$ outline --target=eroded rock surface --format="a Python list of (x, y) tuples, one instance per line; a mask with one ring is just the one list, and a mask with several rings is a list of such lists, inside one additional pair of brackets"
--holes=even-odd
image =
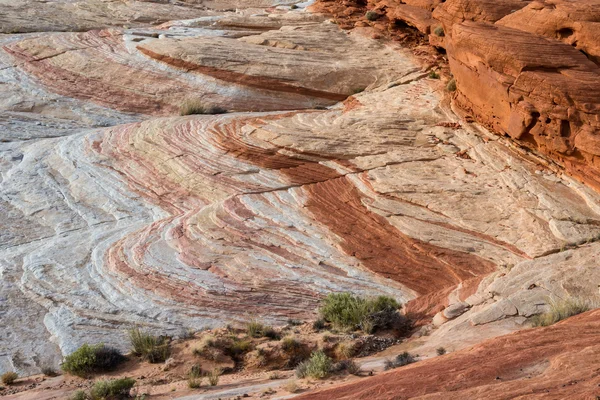
[[(390, 294), (419, 314), (426, 325), (434, 318), (439, 328), (420, 344), (424, 349), (444, 342), (458, 349), (526, 327), (526, 318), (543, 310), (549, 295), (594, 295), (598, 245), (592, 244), (600, 235), (600, 195), (583, 184), (544, 165), (539, 158), (474, 125), (459, 120), (436, 91), (436, 84), (408, 52), (394, 45), (341, 29), (323, 17), (261, 1), (249, 6), (263, 9), (220, 11), (228, 2), (205, 2), (207, 16), (127, 29), (104, 26), (93, 31), (19, 34), (2, 36), (0, 117), (4, 128), (0, 173), (2, 310), (0, 369), (34, 373), (42, 365), (52, 364), (84, 343), (100, 342), (126, 349), (124, 329), (134, 323), (175, 336), (192, 329), (245, 321), (255, 316), (268, 323), (314, 318), (320, 296), (346, 290), (363, 295)], [(586, 131), (593, 139), (595, 94), (564, 92), (580, 79), (594, 85), (595, 64), (571, 46), (501, 25), (454, 22), (449, 50), (458, 83), (457, 101), (496, 130), (504, 129), (517, 140), (512, 104), (518, 94), (539, 110), (538, 122), (564, 105), (572, 135), (544, 138), (549, 155), (561, 154), (563, 163), (577, 158), (575, 150), (555, 151), (557, 139), (576, 147)], [(514, 44), (528, 41), (558, 55), (551, 72), (530, 67), (537, 64)], [(220, 115), (177, 116), (186, 99), (197, 99), (235, 111)], [(484, 79), (497, 102), (476, 95), (469, 85)], [(433, 14), (443, 3), (414, 1), (407, 5)], [(498, 47), (510, 58), (503, 59), (485, 50)], [(582, 339), (571, 349), (581, 352), (590, 343)], [(486, 107), (494, 107), (496, 117), (486, 122)], [(554, 99), (553, 110), (542, 109), (549, 96)], [(527, 133), (536, 137), (537, 122)], [(523, 95), (534, 81), (534, 91)]]

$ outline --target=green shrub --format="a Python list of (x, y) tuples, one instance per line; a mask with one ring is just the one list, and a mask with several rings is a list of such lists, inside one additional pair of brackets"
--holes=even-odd
[(88, 400), (88, 397), (84, 390), (77, 390), (79, 391), (75, 392), (73, 396), (71, 396), (70, 400)]
[(335, 328), (346, 330), (352, 330), (361, 329), (368, 333), (372, 333), (376, 329), (388, 327), (393, 324), (398, 323), (400, 319), (405, 319), (397, 311), (400, 306), (393, 298), (386, 296), (382, 296), (367, 299), (352, 295), (351, 293), (331, 293), (322, 302), (319, 312), (323, 319), (333, 324)]
[(428, 78), (435, 79), (439, 79), (440, 77), (439, 72), (438, 74), (435, 70), (431, 70), (428, 76), (430, 77)]
[(546, 312), (536, 316), (533, 319), (533, 326), (548, 326), (567, 318), (587, 311), (595, 307), (591, 302), (582, 299), (574, 298), (570, 298), (565, 300), (549, 300), (549, 310)]
[(288, 358), (286, 365), (289, 369), (295, 367), (310, 356), (310, 351), (308, 347), (293, 337), (287, 337), (281, 340), (281, 348)]
[(1, 377), (2, 382), (7, 385), (12, 385), (18, 378), (18, 374), (14, 372), (10, 371), (3, 374)]
[(254, 338), (267, 337), (274, 340), (279, 340), (279, 335), (276, 330), (272, 327), (261, 323), (256, 320), (251, 320), (248, 324), (246, 328), (246, 332), (248, 336)]
[(242, 355), (252, 350), (252, 345), (251, 341), (247, 340), (241, 340), (234, 338), (229, 344), (223, 345), (225, 354), (226, 354), (235, 359), (239, 358)]
[(438, 356), (440, 356), (446, 354), (446, 349), (444, 347), (440, 347), (436, 349), (436, 352)]
[(77, 350), (65, 358), (61, 366), (64, 371), (73, 375), (84, 377), (92, 373), (110, 371), (124, 361), (125, 357), (116, 349), (103, 344), (91, 345), (85, 344)]
[(156, 363), (163, 362), (170, 356), (170, 351), (168, 338), (161, 336), (157, 337), (145, 332), (141, 331), (137, 326), (128, 331), (132, 348), (131, 350), (134, 355), (139, 356), (151, 363)]
[(218, 106), (212, 105), (207, 104), (199, 100), (187, 100), (181, 105), (180, 110), (180, 116), (199, 114), (222, 114), (228, 111)]
[(457, 87), (456, 82), (454, 78), (452, 78), (447, 84), (446, 88), (449, 92), (453, 92), (457, 90)]
[(197, 389), (201, 387), (202, 381), (202, 373), (200, 365), (195, 364), (197, 365), (192, 366), (192, 367), (189, 374), (188, 375), (188, 387), (191, 389)]
[(434, 29), (434, 33), (436, 36), (443, 37), (445, 36), (445, 34), (444, 30), (442, 26), (438, 26)]
[(135, 380), (130, 378), (120, 378), (122, 379), (106, 380), (96, 382), (90, 391), (90, 396), (91, 400), (116, 400), (128, 398), (130, 391), (135, 384)]
[(332, 361), (323, 351), (319, 350), (312, 353), (309, 359), (299, 364), (296, 369), (296, 377), (301, 378), (310, 377), (316, 379), (322, 379), (328, 376), (331, 370), (332, 366)]
[(380, 14), (374, 11), (367, 11), (365, 15), (365, 18), (370, 21), (374, 21), (380, 18)]
[(209, 383), (212, 386), (217, 386), (219, 382), (220, 377), (222, 374), (222, 370), (219, 368), (215, 368), (207, 375)]
[(395, 360), (386, 360), (385, 363), (385, 369), (387, 370), (404, 366), (413, 363), (417, 361), (414, 356), (407, 352), (404, 352), (396, 357)]

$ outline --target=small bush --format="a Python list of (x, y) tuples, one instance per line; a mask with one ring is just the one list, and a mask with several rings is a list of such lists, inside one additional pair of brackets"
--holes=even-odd
[(325, 322), (323, 319), (319, 319), (315, 321), (314, 321), (312, 325), (313, 330), (318, 332), (325, 328)]
[(201, 387), (202, 382), (202, 378), (201, 369), (200, 365), (194, 365), (191, 369), (189, 374), (188, 375), (188, 387), (191, 389), (197, 389)]
[(286, 366), (290, 368), (296, 367), (299, 363), (303, 361), (310, 356), (310, 351), (307, 346), (302, 343), (296, 339), (292, 337), (287, 337), (282, 340), (281, 345), (282, 350), (287, 354), (288, 360)]
[(349, 341), (346, 341), (338, 343), (335, 349), (335, 354), (337, 358), (337, 359), (342, 360), (348, 359), (352, 357), (354, 354), (354, 343), (353, 343)]
[(374, 21), (380, 18), (380, 14), (374, 11), (367, 11), (365, 15), (365, 18), (370, 21)]
[(135, 380), (130, 378), (120, 378), (122, 379), (106, 380), (96, 382), (90, 391), (90, 396), (91, 400), (96, 400), (121, 399), (128, 398), (130, 391), (135, 384)]
[(168, 338), (162, 336), (158, 337), (142, 331), (137, 326), (128, 331), (132, 348), (131, 350), (134, 355), (139, 356), (151, 363), (155, 363), (164, 362), (169, 357), (170, 353)]
[(436, 349), (436, 352), (438, 356), (440, 356), (446, 354), (446, 349), (444, 347), (440, 347)]
[(256, 320), (251, 320), (248, 324), (246, 328), (246, 332), (249, 337), (257, 338), (262, 336), (265, 326), (261, 323)]
[(439, 26), (434, 29), (434, 33), (436, 36), (443, 37), (445, 36), (445, 34), (444, 30), (442, 26)]
[(272, 340), (278, 340), (280, 339), (280, 335), (279, 334), (274, 328), (270, 327), (265, 327), (263, 330), (262, 335)]
[(407, 352), (404, 352), (396, 357), (395, 360), (386, 360), (385, 363), (385, 369), (387, 370), (397, 368), (413, 363), (417, 361), (414, 356)]
[(198, 100), (186, 100), (180, 108), (180, 116), (199, 114), (222, 114), (228, 111), (216, 105), (210, 105)]
[(271, 380), (275, 380), (282, 379), (282, 377), (279, 372), (275, 371), (276, 372), (272, 372), (269, 376), (270, 381)]
[(430, 77), (428, 78), (435, 79), (439, 79), (440, 77), (440, 76), (435, 70), (431, 70), (428, 76)]
[(582, 299), (574, 298), (563, 300), (549, 300), (549, 310), (542, 314), (538, 315), (533, 318), (533, 325), (537, 327), (542, 326), (548, 326), (567, 318), (587, 311), (595, 307), (591, 302)]
[(74, 393), (74, 395), (70, 397), (70, 400), (88, 400), (88, 397), (84, 390), (78, 390), (78, 391)]
[(293, 9), (298, 9), (298, 6), (295, 4), (294, 4), (290, 6), (290, 9), (295, 10)]
[(65, 358), (64, 362), (61, 364), (61, 368), (66, 372), (77, 376), (84, 377), (92, 373), (108, 371), (113, 369), (126, 359), (119, 350), (102, 344), (92, 345), (85, 344), (77, 350)]
[(290, 393), (295, 393), (299, 391), (300, 389), (300, 388), (297, 382), (293, 380), (290, 381), (284, 385), (284, 390), (285, 390)]
[(447, 83), (446, 88), (449, 92), (453, 92), (457, 90), (457, 87), (456, 82), (454, 78), (453, 78)]
[(207, 375), (210, 386), (217, 386), (219, 382), (220, 377), (222, 374), (222, 370), (219, 368), (215, 368)]
[(287, 325), (292, 326), (297, 326), (302, 325), (302, 321), (290, 318), (290, 319), (287, 320)]
[(2, 382), (7, 385), (12, 385), (18, 378), (18, 374), (14, 372), (10, 371), (12, 372), (7, 372), (2, 375), (1, 378)]
[(240, 340), (236, 338), (229, 344), (224, 346), (224, 350), (226, 354), (235, 359), (252, 350), (252, 343), (248, 340)]
[(299, 364), (296, 369), (296, 377), (301, 378), (310, 377), (316, 379), (322, 379), (328, 376), (332, 368), (332, 360), (324, 352), (319, 350), (312, 353), (311, 357), (307, 360)]
[(346, 330), (355, 330), (359, 328), (368, 333), (371, 333), (377, 329), (389, 327), (396, 319), (403, 318), (397, 311), (400, 306), (393, 298), (386, 296), (365, 299), (348, 293), (331, 293), (323, 301), (319, 311), (323, 319), (333, 324), (335, 328)]

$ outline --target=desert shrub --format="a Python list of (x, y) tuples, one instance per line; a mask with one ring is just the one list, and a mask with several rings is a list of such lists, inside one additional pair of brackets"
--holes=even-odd
[(188, 387), (191, 389), (196, 389), (201, 387), (202, 381), (202, 373), (200, 365), (197, 364), (193, 366), (192, 367), (188, 375)]
[(126, 359), (119, 350), (102, 344), (92, 345), (85, 344), (68, 356), (65, 359), (61, 366), (64, 371), (77, 376), (84, 377), (91, 373), (109, 371), (113, 369)]
[(587, 311), (595, 307), (590, 301), (577, 298), (571, 298), (563, 300), (549, 300), (549, 310), (533, 318), (533, 326), (548, 326), (567, 318)]
[(261, 323), (256, 320), (251, 320), (248, 324), (246, 328), (246, 332), (249, 337), (257, 338), (262, 336), (265, 326)]
[(435, 70), (431, 70), (428, 76), (430, 77), (428, 78), (435, 79), (439, 79), (440, 77), (439, 72), (438, 74)]
[(413, 363), (417, 361), (414, 356), (407, 352), (403, 352), (405, 353), (400, 354), (393, 360), (386, 360), (385, 363), (385, 369), (387, 370), (396, 368), (404, 366)]
[(265, 326), (263, 330), (262, 335), (272, 340), (279, 340), (280, 338), (280, 336), (278, 332), (273, 328), (269, 326)]
[(442, 26), (437, 26), (434, 30), (434, 32), (433, 32), (436, 36), (443, 37), (445, 36), (445, 34), (444, 30)]
[(365, 15), (365, 18), (370, 21), (374, 21), (378, 19), (380, 16), (380, 14), (374, 11), (367, 11)]
[(18, 374), (14, 372), (10, 371), (3, 374), (1, 377), (2, 382), (7, 385), (12, 385), (18, 378)]
[(334, 293), (328, 295), (323, 301), (319, 311), (322, 318), (327, 321), (332, 323), (336, 328), (346, 330), (355, 330), (359, 328), (368, 333), (380, 328), (385, 328), (394, 322), (394, 319), (403, 318), (397, 311), (400, 306), (393, 298), (386, 296), (381, 296), (374, 298), (363, 298), (355, 296), (350, 293)]
[(444, 347), (440, 347), (436, 349), (436, 352), (438, 356), (440, 356), (446, 354), (446, 349)]
[(325, 328), (325, 321), (322, 319), (318, 319), (314, 321), (312, 325), (313, 330), (317, 331), (317, 332)]
[(300, 388), (299, 387), (296, 381), (292, 380), (291, 380), (284, 386), (284, 390), (285, 390), (290, 393), (294, 393), (298, 392)]
[(139, 356), (151, 363), (156, 363), (163, 362), (170, 356), (170, 351), (168, 338), (161, 336), (154, 336), (149, 333), (142, 331), (137, 326), (128, 331), (130, 341), (132, 348), (131, 350), (134, 355)]
[(244, 354), (252, 350), (252, 343), (248, 340), (241, 340), (234, 338), (231, 342), (223, 345), (223, 349), (226, 354), (235, 359), (237, 359)]
[(302, 321), (290, 318), (290, 319), (287, 320), (287, 325), (292, 326), (297, 326), (302, 325)]
[(205, 103), (199, 100), (187, 100), (181, 105), (180, 110), (180, 116), (199, 114), (222, 114), (228, 112), (221, 107)]
[(274, 371), (269, 375), (269, 379), (271, 380), (275, 380), (282, 379), (282, 377), (280, 373), (276, 371)]
[(219, 382), (220, 377), (222, 374), (222, 370), (219, 368), (215, 368), (207, 375), (209, 383), (212, 386), (217, 386)]
[(294, 4), (290, 6), (290, 9), (298, 9), (298, 6), (295, 4)]
[(453, 78), (447, 83), (446, 88), (449, 92), (453, 92), (457, 90), (456, 80)]
[(299, 364), (296, 369), (296, 377), (301, 378), (310, 377), (316, 379), (322, 379), (328, 376), (332, 368), (332, 361), (323, 351), (319, 350), (312, 353), (309, 359)]
[(120, 378), (122, 379), (105, 380), (96, 382), (90, 391), (90, 396), (91, 400), (116, 400), (126, 398), (128, 398), (130, 391), (135, 384), (135, 380), (130, 378)]
[(70, 398), (70, 400), (88, 400), (88, 397), (84, 390), (77, 390)]
[(293, 337), (287, 337), (281, 340), (281, 348), (285, 353), (287, 355), (288, 359), (286, 366), (291, 368), (296, 367), (299, 363), (303, 361), (310, 356), (310, 352), (307, 346), (299, 341)]
[(354, 354), (355, 348), (354, 343), (353, 343), (349, 341), (346, 341), (338, 343), (335, 349), (335, 354), (337, 358), (338, 359), (343, 360), (351, 358)]

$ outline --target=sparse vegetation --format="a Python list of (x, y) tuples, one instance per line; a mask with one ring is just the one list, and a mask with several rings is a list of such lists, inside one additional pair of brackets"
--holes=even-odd
[(442, 26), (437, 26), (434, 30), (433, 32), (436, 36), (443, 37), (445, 36), (445, 34), (444, 30)]
[(570, 317), (587, 311), (595, 307), (593, 303), (584, 299), (574, 298), (568, 298), (570, 299), (552, 300), (549, 301), (549, 310), (543, 313), (538, 315), (533, 318), (533, 325), (537, 327), (542, 326), (548, 326)]
[(357, 364), (352, 360), (348, 360), (348, 362), (346, 365), (346, 371), (351, 374), (354, 375), (359, 375), (360, 373), (360, 366)]
[(188, 387), (191, 389), (197, 389), (201, 387), (202, 383), (202, 374), (201, 367), (198, 365), (194, 365), (191, 369), (189, 374), (188, 375)]
[(62, 363), (61, 368), (66, 372), (76, 376), (85, 377), (90, 374), (100, 372), (109, 371), (113, 369), (126, 359), (119, 350), (102, 344), (92, 345), (85, 344), (77, 350), (65, 358), (64, 362)]
[(270, 326), (262, 324), (256, 320), (251, 320), (248, 324), (246, 328), (246, 332), (248, 336), (254, 338), (267, 337), (275, 340), (279, 338), (279, 336), (275, 329)]
[(70, 400), (88, 400), (88, 397), (84, 390), (79, 390), (75, 392), (73, 396), (71, 396)]
[(436, 349), (436, 352), (438, 356), (440, 356), (446, 354), (446, 349), (444, 347), (440, 347)]
[(327, 296), (323, 301), (320, 310), (321, 317), (325, 320), (333, 324), (334, 328), (345, 330), (352, 330), (361, 329), (367, 333), (371, 333), (378, 329), (381, 329), (393, 326), (397, 328), (407, 323), (406, 318), (398, 313), (399, 304), (393, 298), (386, 296), (381, 296), (374, 298), (363, 298), (355, 296), (350, 293), (334, 293)]
[(374, 21), (380, 18), (380, 14), (375, 11), (367, 11), (365, 15), (365, 18), (370, 21)]
[(293, 337), (289, 336), (282, 339), (281, 344), (281, 348), (286, 354), (288, 358), (287, 365), (289, 367), (295, 367), (301, 362), (308, 358), (310, 354), (308, 347)]
[(338, 343), (335, 349), (335, 354), (338, 360), (345, 360), (351, 358), (354, 354), (354, 343), (353, 343), (349, 341), (346, 341)]
[(395, 357), (397, 358), (393, 359), (395, 360), (386, 360), (385, 363), (385, 369), (387, 370), (397, 368), (413, 363), (417, 361), (414, 356), (407, 352), (405, 352)]
[(1, 377), (2, 382), (6, 385), (12, 385), (18, 378), (18, 374), (15, 372), (11, 371), (3, 374)]
[(317, 332), (325, 328), (325, 321), (322, 319), (318, 319), (314, 321), (312, 325), (313, 330), (317, 331)]
[(199, 100), (186, 100), (180, 108), (180, 116), (199, 114), (222, 114), (228, 112), (224, 108), (217, 106), (208, 104), (203, 102)]
[(304, 378), (308, 377), (316, 379), (322, 379), (328, 376), (331, 370), (332, 366), (332, 361), (323, 351), (319, 350), (312, 353), (309, 359), (299, 364), (296, 369), (296, 376), (299, 378)]
[(128, 398), (130, 391), (135, 384), (135, 380), (131, 378), (120, 378), (122, 379), (105, 380), (96, 382), (90, 391), (89, 399), (93, 400), (116, 400)]
[(217, 386), (218, 384), (223, 371), (219, 368), (215, 368), (207, 375), (210, 386)]
[(293, 381), (289, 381), (284, 387), (284, 391), (285, 390), (290, 393), (294, 393), (298, 392), (300, 388), (299, 387), (296, 381), (292, 380)]
[(290, 318), (290, 319), (287, 320), (287, 324), (290, 326), (297, 326), (302, 325), (302, 321)]
[(139, 356), (151, 363), (156, 363), (163, 362), (170, 356), (170, 351), (168, 338), (161, 336), (154, 336), (149, 333), (142, 331), (137, 326), (128, 331), (130, 341), (132, 348), (131, 350), (134, 355)]
[(446, 87), (447, 91), (452, 92), (453, 92), (457, 90), (457, 87), (456, 82), (454, 78), (453, 78), (447, 83)]
[(440, 77), (439, 72), (438, 74), (435, 70), (431, 70), (428, 76), (429, 78), (434, 79), (439, 79)]

